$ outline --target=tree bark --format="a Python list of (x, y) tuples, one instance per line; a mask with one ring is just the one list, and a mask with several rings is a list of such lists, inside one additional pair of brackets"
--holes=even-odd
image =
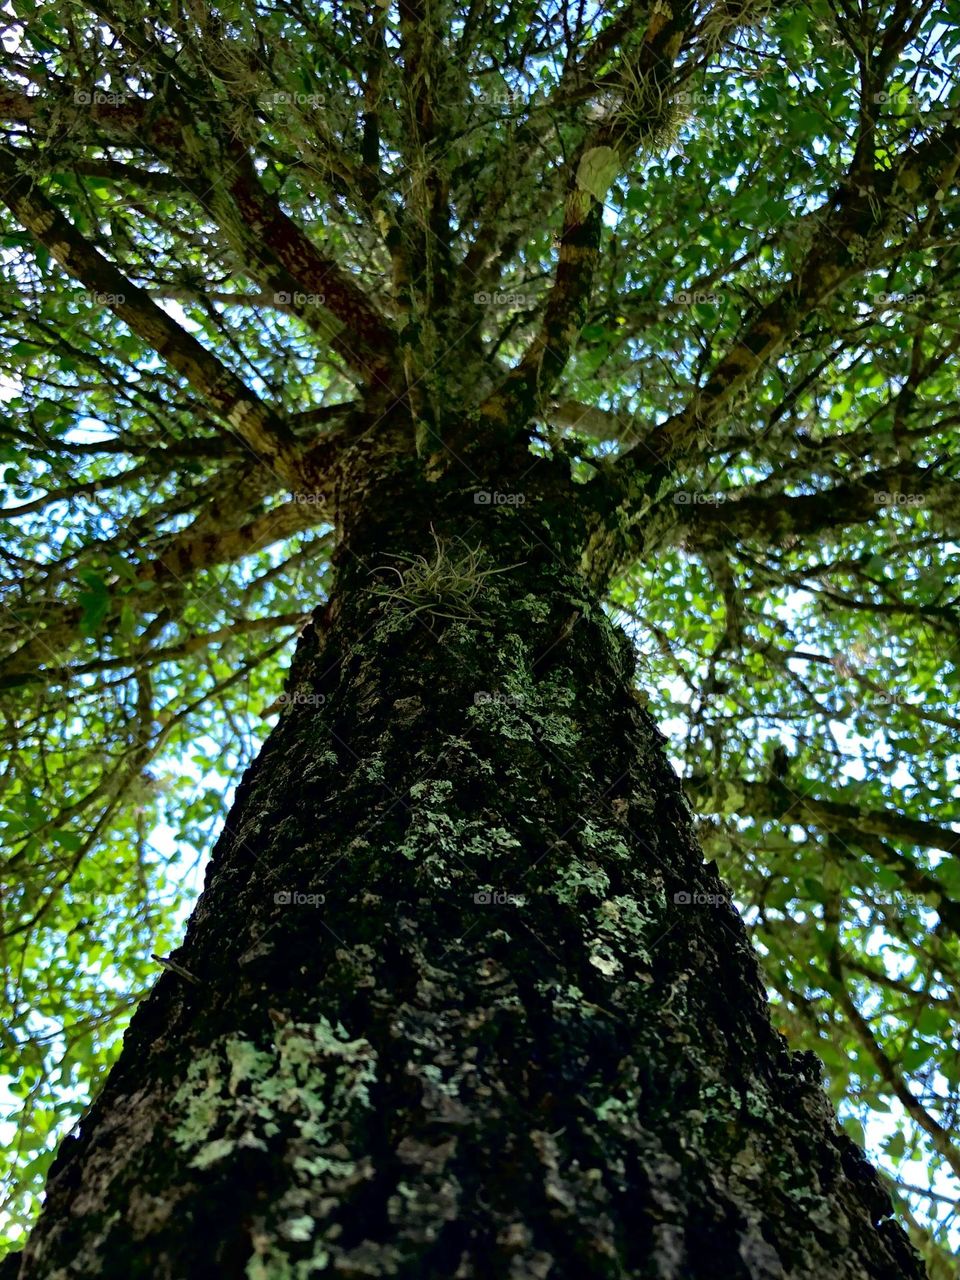
[(596, 1277), (903, 1280), (923, 1276), (875, 1173), (837, 1125), (812, 1056), (792, 1054), (771, 1026), (754, 956), (713, 865), (702, 863), (686, 805), (654, 724), (634, 692), (632, 647), (603, 612), (583, 551), (596, 542), (563, 464), (488, 448), (487, 471), (430, 478), (428, 464), (410, 456), (374, 456), (360, 441), (340, 478), (336, 591), (299, 640), (281, 719), (239, 788), (183, 945), (137, 1012), (107, 1086), (53, 1165), (45, 1210), (22, 1256), (20, 1280), (116, 1277), (126, 1280), (295, 1280), (314, 1276), (521, 1280)]

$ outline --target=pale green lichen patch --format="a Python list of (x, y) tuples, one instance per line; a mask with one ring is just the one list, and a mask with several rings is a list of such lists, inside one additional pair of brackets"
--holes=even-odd
[(204, 1145), (190, 1161), (190, 1166), (199, 1169), (205, 1169), (227, 1156), (238, 1146), (238, 1142), (232, 1139), (224, 1138), (218, 1138)]
[(423, 780), (412, 785), (409, 790), (410, 799), (416, 802), (425, 802), (433, 805), (441, 812), (452, 790), (452, 785), (449, 781)]
[(574, 859), (562, 867), (548, 891), (561, 902), (568, 905), (575, 905), (584, 894), (590, 894), (596, 897), (602, 897), (607, 893), (609, 886), (609, 876), (600, 866), (593, 862), (587, 863)]
[(535, 622), (544, 622), (548, 620), (551, 610), (550, 602), (541, 597), (530, 594), (521, 599), (518, 606)]
[[(190, 1154), (189, 1165), (200, 1170), (215, 1169), (240, 1149), (269, 1151), (280, 1139), (292, 1184), (273, 1209), (280, 1219), (274, 1229), (259, 1223), (254, 1239), (254, 1254), (247, 1266), (248, 1280), (305, 1280), (326, 1265), (327, 1251), (320, 1245), (309, 1258), (302, 1258), (302, 1246), (317, 1235), (317, 1222), (308, 1210), (318, 1181), (325, 1178), (332, 1187), (370, 1176), (367, 1166), (354, 1160), (338, 1136), (356, 1109), (370, 1109), (370, 1088), (376, 1077), (376, 1054), (366, 1039), (351, 1039), (342, 1025), (321, 1018), (311, 1023), (286, 1023), (275, 1030), (273, 1046), (263, 1049), (240, 1036), (223, 1037), (192, 1063), (172, 1102), (183, 1119), (173, 1133), (175, 1143)], [(288, 1257), (291, 1248), (298, 1256)]]
[(634, 897), (623, 895), (617, 895), (604, 901), (596, 912), (597, 925), (601, 933), (612, 939), (616, 938), (629, 950), (635, 952), (644, 939), (653, 921), (641, 908)]
[(248, 1041), (236, 1038), (227, 1041), (225, 1051), (230, 1067), (228, 1088), (231, 1095), (235, 1095), (240, 1084), (245, 1081), (263, 1078), (269, 1071), (272, 1060), (271, 1055), (261, 1051)]
[(557, 712), (548, 712), (539, 718), (540, 733), (541, 739), (550, 745), (560, 747), (574, 747), (579, 740), (580, 732), (575, 720), (570, 716)]
[(589, 954), (590, 963), (605, 976), (610, 977), (614, 976), (621, 968), (621, 963), (604, 944), (599, 944)]
[(384, 764), (382, 753), (379, 752), (369, 758), (362, 767), (362, 772), (364, 777), (368, 782), (381, 783), (384, 781)]
[(458, 862), (462, 833), (460, 820), (450, 812), (449, 796), (453, 785), (445, 780), (427, 780), (415, 784), (410, 789), (411, 811), (407, 830), (398, 849), (399, 854), (417, 865), (419, 878), (449, 889)]
[(634, 1119), (634, 1108), (622, 1099), (611, 1095), (603, 1101), (596, 1109), (596, 1115), (601, 1122), (623, 1124)]
[(476, 696), (477, 700), (467, 710), (468, 718), (489, 733), (510, 741), (533, 741), (534, 735), (528, 708), (520, 695), (498, 689), (480, 691)]
[(630, 852), (621, 833), (617, 831), (598, 827), (589, 820), (585, 820), (580, 837), (584, 847), (594, 852), (601, 858), (629, 859)]
[(180, 1088), (174, 1098), (174, 1105), (184, 1118), (173, 1134), (174, 1141), (181, 1147), (198, 1147), (205, 1141), (216, 1126), (223, 1103), (222, 1097), (224, 1082), (218, 1070), (219, 1062), (215, 1051), (209, 1051), (193, 1061), (188, 1070), (186, 1082)]
[(319, 1245), (311, 1258), (292, 1261), (265, 1241), (263, 1253), (255, 1253), (246, 1266), (246, 1280), (309, 1280), (324, 1271), (330, 1261), (330, 1255), (323, 1247)]
[(314, 1220), (310, 1217), (306, 1215), (289, 1219), (280, 1224), (279, 1234), (286, 1239), (296, 1242), (305, 1242), (310, 1240), (314, 1232)]
[(464, 856), (472, 862), (476, 859), (481, 859), (522, 847), (522, 842), (510, 831), (501, 827), (490, 828), (477, 830), (470, 834), (465, 834), (462, 846)]

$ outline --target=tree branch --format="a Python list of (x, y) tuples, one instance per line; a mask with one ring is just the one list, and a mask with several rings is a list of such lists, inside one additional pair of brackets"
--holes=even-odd
[[(815, 784), (806, 779), (793, 779), (789, 787), (769, 781), (741, 779), (716, 779), (698, 775), (684, 780), (685, 788), (698, 809), (707, 812), (725, 812), (730, 799), (743, 796), (737, 803), (737, 813), (760, 819), (778, 819), (790, 815), (792, 821), (809, 822), (826, 830), (847, 828), (924, 847), (937, 849), (960, 856), (960, 832), (927, 820), (912, 818), (893, 809), (869, 809), (845, 799), (819, 797), (809, 794), (808, 788)], [(931, 884), (930, 892), (942, 892), (942, 886)]]
[(193, 386), (257, 458), (288, 483), (300, 481), (299, 446), (286, 424), (260, 401), (239, 378), (153, 302), (148, 293), (132, 283), (80, 233), (20, 170), (15, 150), (0, 145), (0, 197), (26, 229), (66, 271), (84, 285)]
[(665, 464), (682, 456), (701, 435), (709, 431), (730, 401), (784, 346), (805, 319), (845, 281), (869, 268), (871, 247), (879, 247), (885, 235), (902, 219), (907, 202), (912, 210), (922, 203), (937, 200), (955, 179), (960, 162), (960, 127), (953, 125), (900, 156), (892, 169), (875, 172), (872, 190), (864, 191), (849, 183), (836, 194), (831, 211), (819, 217), (820, 233), (797, 274), (773, 300), (758, 310), (745, 325), (737, 342), (728, 349), (692, 402), (662, 425), (651, 443)]
[[(81, 113), (73, 103), (57, 104), (59, 115), (73, 124), (95, 125), (102, 135), (128, 146), (142, 144), (168, 164), (180, 185), (198, 199), (230, 237), (241, 244), (243, 257), (251, 261), (254, 274), (281, 296), (302, 293), (314, 301), (286, 303), (319, 331), (350, 366), (373, 385), (385, 385), (396, 368), (396, 338), (364, 292), (334, 260), (322, 253), (284, 211), (275, 197), (267, 194), (245, 149), (234, 139), (222, 139), (230, 170), (214, 173), (184, 145), (183, 127), (173, 112), (158, 109), (159, 103), (138, 99), (120, 104), (93, 102)], [(40, 95), (18, 94), (0, 91), (0, 118), (36, 124), (51, 108)], [(318, 311), (328, 313), (337, 323), (317, 322)], [(235, 213), (240, 215), (243, 233), (238, 239)]]

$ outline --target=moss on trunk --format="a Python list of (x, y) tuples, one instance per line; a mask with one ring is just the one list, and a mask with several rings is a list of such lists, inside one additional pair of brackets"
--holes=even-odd
[(136, 1015), (119, 1063), (77, 1137), (65, 1141), (50, 1180), (48, 1205), (23, 1257), (22, 1280), (80, 1277), (289, 1280), (318, 1276), (518, 1280), (576, 1278), (907, 1280), (922, 1274), (873, 1171), (837, 1126), (811, 1056), (792, 1055), (770, 1024), (754, 956), (713, 866), (703, 864), (686, 806), (654, 725), (633, 692), (633, 652), (590, 588), (575, 488), (558, 465), (525, 456), (497, 486), (428, 479), (415, 459), (361, 463), (343, 476), (336, 594), (300, 639), (281, 719), (240, 787), (177, 962), (193, 979), (166, 972)]

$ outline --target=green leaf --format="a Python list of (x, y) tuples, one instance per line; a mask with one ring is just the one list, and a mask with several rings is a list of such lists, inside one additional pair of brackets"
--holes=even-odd
[(92, 635), (99, 631), (108, 613), (110, 602), (110, 593), (102, 576), (93, 571), (81, 571), (80, 576), (87, 589), (79, 593), (78, 599), (82, 610), (81, 627), (85, 634)]
[(578, 166), (576, 178), (577, 184), (580, 189), (591, 194), (600, 204), (604, 201), (611, 184), (621, 169), (622, 162), (618, 152), (612, 147), (604, 145), (588, 149), (582, 156)]
[(906, 1148), (906, 1140), (902, 1132), (897, 1131), (884, 1141), (884, 1149), (889, 1158), (895, 1161), (899, 1161), (902, 1157)]

